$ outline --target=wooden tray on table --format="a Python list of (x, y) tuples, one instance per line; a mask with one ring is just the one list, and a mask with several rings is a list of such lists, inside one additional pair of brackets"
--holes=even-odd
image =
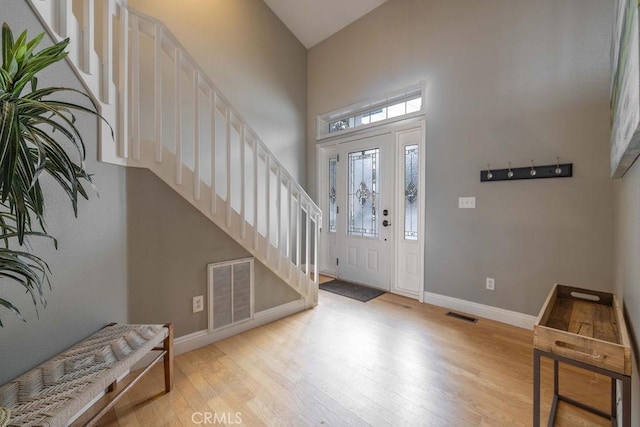
[(534, 348), (595, 366), (624, 375), (630, 376), (632, 370), (630, 341), (621, 308), (616, 295), (610, 293), (595, 291), (555, 284), (540, 313), (534, 327)]

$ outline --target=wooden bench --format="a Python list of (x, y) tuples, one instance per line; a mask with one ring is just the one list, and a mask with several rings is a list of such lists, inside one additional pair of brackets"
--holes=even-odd
[(173, 386), (173, 328), (171, 324), (161, 325), (144, 325), (110, 324), (83, 341), (12, 381), (0, 387), (0, 407), (7, 407), (11, 413), (8, 426), (66, 426), (88, 409), (105, 393), (115, 391), (118, 379), (124, 377), (136, 363), (152, 351), (161, 351), (149, 364), (109, 400), (85, 425), (93, 425), (115, 404), (118, 399), (160, 360), (164, 361), (165, 392), (170, 392)]

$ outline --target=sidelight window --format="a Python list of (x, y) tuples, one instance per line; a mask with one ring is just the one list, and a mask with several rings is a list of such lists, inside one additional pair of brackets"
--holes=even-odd
[(419, 170), (419, 156), (418, 145), (408, 145), (404, 147), (404, 157), (405, 161), (404, 174), (404, 234), (405, 240), (418, 240), (418, 222), (419, 214), (418, 210)]

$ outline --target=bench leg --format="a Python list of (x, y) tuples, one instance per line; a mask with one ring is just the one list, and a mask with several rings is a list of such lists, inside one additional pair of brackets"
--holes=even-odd
[(164, 356), (164, 368), (165, 386), (165, 390), (167, 393), (171, 391), (173, 387), (173, 357), (174, 359), (173, 350), (173, 327), (171, 323), (169, 323), (164, 326), (168, 329), (168, 335), (164, 342), (163, 348), (166, 352)]

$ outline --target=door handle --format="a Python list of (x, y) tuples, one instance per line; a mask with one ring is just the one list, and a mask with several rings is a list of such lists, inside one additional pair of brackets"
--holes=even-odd
[(386, 220), (383, 220), (382, 225), (385, 227), (389, 227), (391, 224), (388, 220), (384, 219)]

